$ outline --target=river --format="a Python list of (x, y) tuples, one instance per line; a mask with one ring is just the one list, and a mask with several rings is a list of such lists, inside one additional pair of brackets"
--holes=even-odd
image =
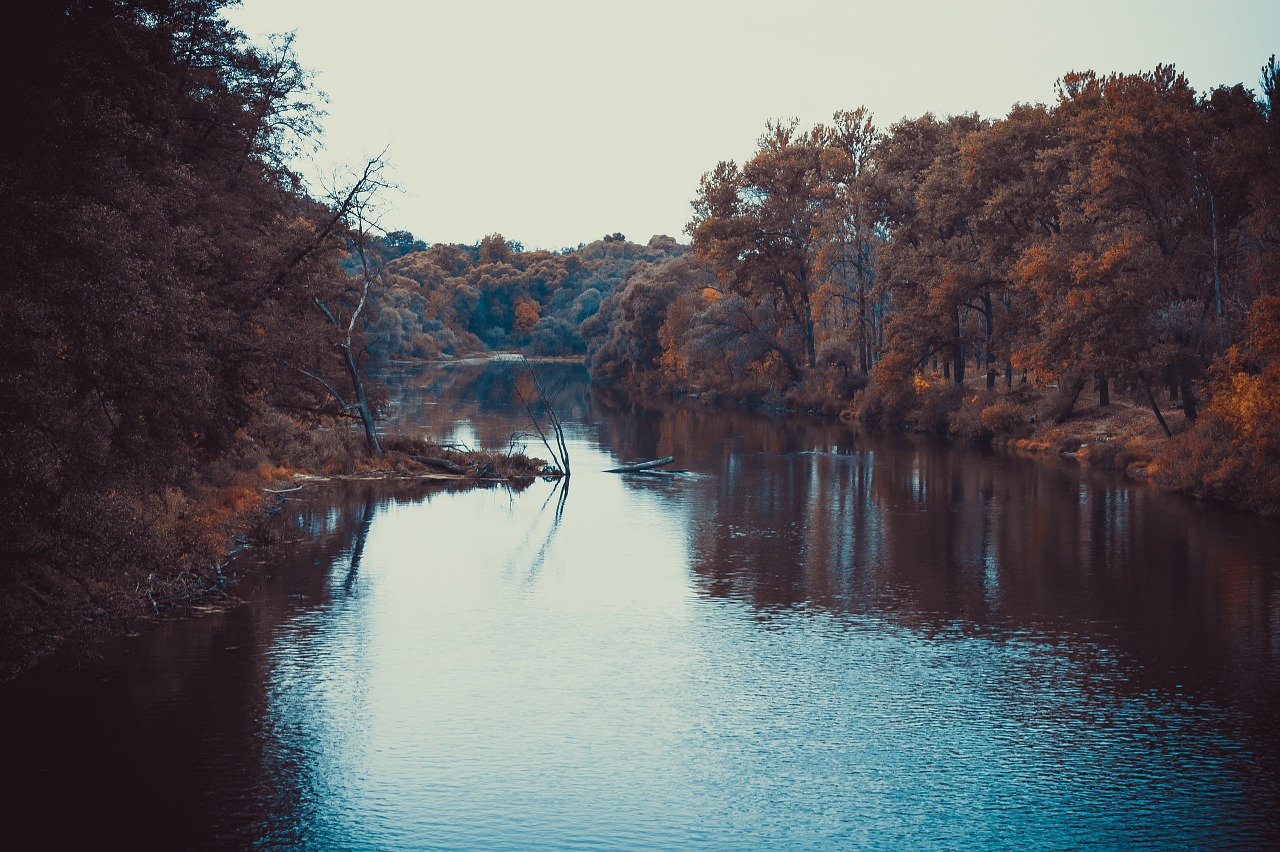
[[(645, 404), (590, 389), (580, 365), (540, 364), (569, 421), (570, 482), (473, 489), (363, 482), (308, 487), (290, 497), (275, 520), (276, 544), (243, 551), (231, 565), (246, 603), (108, 641), (91, 660), (55, 659), (0, 689), (5, 720), (8, 832), (19, 848), (71, 848), (122, 840), (127, 848), (406, 849), (1272, 849), (1280, 840), (1280, 524), (1195, 502), (1062, 460), (1026, 458), (952, 447), (921, 437), (857, 432), (835, 422), (681, 403)], [(393, 430), (485, 447), (507, 447), (529, 424), (514, 390), (521, 364), (496, 360), (401, 370), (391, 377)], [(667, 478), (602, 473), (620, 460), (671, 455), (689, 472)]]

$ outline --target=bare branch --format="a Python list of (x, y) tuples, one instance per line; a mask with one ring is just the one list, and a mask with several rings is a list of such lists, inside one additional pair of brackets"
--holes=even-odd
[(342, 395), (331, 385), (325, 380), (319, 376), (311, 372), (286, 362), (286, 365), (323, 386), (333, 398), (337, 401), (344, 413), (355, 410), (357, 406), (346, 402)]

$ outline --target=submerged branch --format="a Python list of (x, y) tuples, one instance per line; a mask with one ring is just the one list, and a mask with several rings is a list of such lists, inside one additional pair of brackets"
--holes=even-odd
[(536, 389), (543, 409), (547, 416), (556, 444), (556, 448), (552, 447), (550, 441), (537, 416), (529, 399), (528, 400), (517, 384), (516, 391), (530, 419), (544, 446), (552, 457), (552, 461), (562, 472), (566, 479), (571, 473), (567, 444), (564, 432), (564, 422), (552, 402), (552, 394), (548, 393), (538, 374), (529, 363), (528, 358), (521, 353), (521, 358)]
[(656, 469), (672, 463), (675, 457), (668, 456), (660, 459), (641, 461), (627, 464), (614, 468), (605, 470), (604, 472), (613, 473), (625, 473), (638, 472)]

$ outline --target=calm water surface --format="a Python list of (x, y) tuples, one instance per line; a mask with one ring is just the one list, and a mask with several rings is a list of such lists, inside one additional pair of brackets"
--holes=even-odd
[[(275, 546), (248, 551), (235, 562), (248, 603), (108, 644), (95, 662), (57, 661), (0, 690), (6, 732), (7, 836), (52, 847), (118, 838), (133, 848), (469, 849), (1265, 849), (1280, 846), (1280, 526), (1196, 504), (1064, 462), (984, 454), (900, 436), (862, 435), (832, 423), (681, 405), (650, 407), (590, 391), (578, 366), (544, 366), (571, 418), (572, 483), (472, 490), (362, 483), (307, 488), (282, 506)], [(499, 362), (406, 372), (396, 378), (396, 429), (477, 446), (503, 446), (528, 425), (514, 392), (517, 366)], [(619, 460), (671, 455), (690, 473), (666, 478), (601, 474)]]

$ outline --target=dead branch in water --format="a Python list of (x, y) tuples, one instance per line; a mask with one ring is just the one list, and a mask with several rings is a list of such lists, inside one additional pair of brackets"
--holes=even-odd
[(627, 473), (647, 471), (662, 467), (673, 462), (675, 458), (669, 456), (661, 459), (649, 460), (630, 463), (611, 469), (604, 471), (610, 473)]
[(521, 357), (538, 393), (538, 400), (547, 416), (550, 428), (556, 443), (556, 448), (553, 448), (530, 400), (525, 397), (518, 384), (516, 386), (517, 393), (530, 419), (544, 446), (552, 458), (552, 463), (562, 471), (564, 477), (568, 478), (571, 473), (566, 440), (564, 433), (564, 423), (553, 403), (553, 395), (548, 393), (539, 375), (533, 368), (525, 355), (521, 353)]

